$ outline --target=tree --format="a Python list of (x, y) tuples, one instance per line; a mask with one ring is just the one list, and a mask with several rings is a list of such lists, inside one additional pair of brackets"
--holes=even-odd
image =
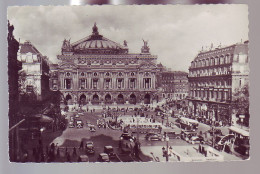
[[(234, 110), (236, 111), (238, 117), (240, 115), (245, 115), (245, 117), (243, 121), (243, 125), (244, 123), (247, 127), (249, 124), (249, 92), (249, 87), (250, 86), (246, 85), (241, 88), (237, 89), (233, 96), (233, 100), (232, 105)], [(241, 120), (237, 121), (240, 123), (241, 123)]]

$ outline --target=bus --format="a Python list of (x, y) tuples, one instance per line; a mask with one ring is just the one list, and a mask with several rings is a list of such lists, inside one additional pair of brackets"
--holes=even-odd
[(234, 135), (235, 139), (233, 144), (233, 148), (232, 149), (236, 152), (244, 156), (249, 157), (250, 144), (249, 143), (249, 132), (245, 130), (232, 126), (229, 129), (229, 133)]
[(133, 133), (138, 133), (136, 132), (143, 133), (161, 133), (162, 128), (162, 124), (160, 123), (146, 122), (148, 123), (138, 123), (134, 122), (136, 123), (128, 123), (128, 125), (126, 125), (128, 131), (132, 132)]
[(195, 120), (183, 117), (181, 117), (179, 122), (180, 124), (180, 128), (185, 129), (183, 130), (187, 130), (194, 131), (198, 129), (199, 122)]

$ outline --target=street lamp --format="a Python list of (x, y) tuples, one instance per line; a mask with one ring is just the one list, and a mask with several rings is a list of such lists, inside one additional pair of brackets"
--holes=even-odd
[[(166, 134), (165, 142), (166, 140), (166, 150), (164, 146), (163, 148), (162, 146), (163, 156), (166, 157), (166, 162), (168, 162), (169, 158), (169, 151), (168, 153), (169, 148), (168, 141), (169, 143), (169, 138)], [(172, 148), (171, 147), (171, 149), (172, 149)]]

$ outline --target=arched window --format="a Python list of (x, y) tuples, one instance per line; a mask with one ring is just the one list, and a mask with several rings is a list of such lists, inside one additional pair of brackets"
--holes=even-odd
[(225, 56), (221, 56), (220, 59), (220, 63), (221, 65), (224, 64), (224, 60), (225, 62), (224, 57)]
[(229, 60), (229, 55), (226, 55), (225, 58), (225, 63), (228, 64), (229, 62), (228, 58)]
[(219, 58), (217, 56), (215, 59), (215, 65), (219, 65)]
[(211, 66), (214, 66), (215, 65), (215, 61), (214, 58), (211, 58)]
[(209, 58), (207, 58), (206, 61), (206, 66), (209, 66)]

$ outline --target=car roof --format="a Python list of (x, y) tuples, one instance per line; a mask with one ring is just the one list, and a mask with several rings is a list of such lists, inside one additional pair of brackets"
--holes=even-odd
[(98, 155), (103, 156), (108, 156), (108, 154), (106, 153), (101, 153)]
[(113, 148), (113, 147), (109, 145), (110, 146), (105, 146), (105, 148)]

